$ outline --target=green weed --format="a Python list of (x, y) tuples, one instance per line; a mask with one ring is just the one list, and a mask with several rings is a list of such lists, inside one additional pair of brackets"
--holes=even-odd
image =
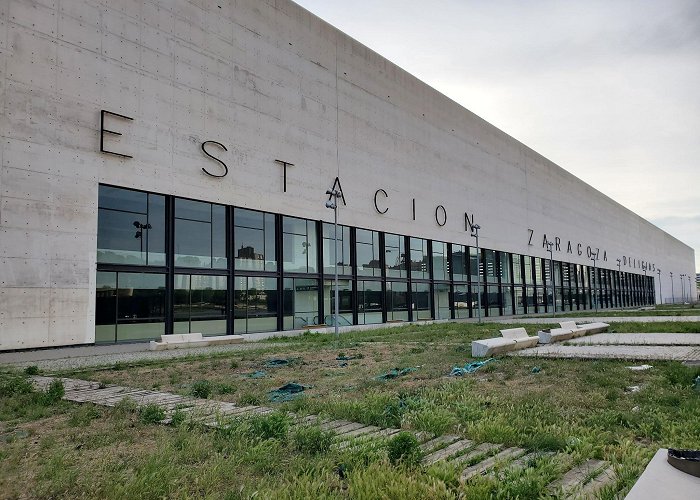
[(423, 455), (419, 442), (413, 434), (408, 432), (400, 432), (389, 440), (387, 445), (389, 461), (393, 464), (402, 464), (411, 467), (419, 465)]

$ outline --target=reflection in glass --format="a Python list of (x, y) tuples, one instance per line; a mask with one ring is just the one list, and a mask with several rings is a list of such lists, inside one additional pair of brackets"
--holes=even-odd
[(517, 254), (513, 254), (512, 256), (513, 276), (513, 280), (514, 284), (518, 285), (522, 285), (523, 283), (522, 260), (522, 256)]
[(226, 253), (226, 219), (225, 206), (177, 198), (175, 202), (175, 265), (183, 267), (216, 268), (226, 268), (227, 264)]
[[(471, 285), (472, 309), (472, 317), (478, 317), (478, 301), (477, 292), (478, 288), (476, 284)], [(485, 317), (485, 312), (488, 305), (487, 297), (485, 291), (485, 287), (482, 280), (482, 282), (480, 291), (481, 295), (481, 317)]]
[(226, 335), (226, 312), (227, 276), (186, 275), (176, 274), (174, 278), (174, 333), (201, 333), (205, 335)]
[(498, 280), (496, 254), (495, 250), (485, 249), (484, 248), (483, 253), (484, 263), (483, 263), (485, 270), (486, 282), (491, 283), (497, 283)]
[(499, 267), (501, 279), (502, 284), (513, 282), (511, 281), (512, 277), (510, 267), (510, 254), (506, 252), (499, 252), (500, 267)]
[(117, 289), (116, 272), (97, 272), (96, 274), (96, 300), (95, 323), (95, 343), (101, 343), (108, 342), (113, 343), (116, 339), (116, 303)]
[(481, 276), (481, 283), (484, 283), (483, 268), (483, 260), (479, 260), (477, 256), (476, 247), (469, 247), (470, 274), (470, 278), (473, 283), (477, 283), (477, 270), (480, 270)]
[(318, 301), (319, 283), (317, 279), (294, 278), (284, 278), (283, 301), (283, 328), (286, 330), (293, 330), (319, 324), (318, 309)]
[(425, 320), (432, 319), (430, 285), (427, 283), (412, 283), (412, 298), (413, 320)]
[(156, 339), (165, 333), (165, 274), (130, 273), (120, 272), (117, 276), (117, 341), (126, 341)]
[(503, 316), (509, 316), (513, 315), (513, 291), (512, 286), (502, 286), (503, 310)]
[(379, 245), (379, 232), (360, 229), (356, 229), (357, 274), (360, 276), (381, 276), (380, 246)]
[(499, 291), (500, 290), (499, 286), (495, 285), (488, 285), (487, 290), (488, 312), (489, 317), (500, 316), (500, 306), (501, 300)]
[(382, 289), (381, 282), (377, 281), (362, 280), (358, 280), (358, 324), (371, 324), (382, 323), (382, 306), (383, 302), (382, 297)]
[(449, 284), (443, 283), (436, 283), (434, 286), (434, 298), (436, 319), (450, 319), (451, 315), (449, 299)]
[(289, 217), (283, 217), (283, 234), (284, 272), (317, 273), (317, 252), (316, 247), (317, 243), (315, 223), (313, 221)]
[(525, 298), (523, 290), (521, 286), (514, 287), (515, 309), (515, 314), (520, 315), (525, 314)]
[(391, 234), (385, 234), (385, 253), (386, 273), (387, 277), (392, 277), (403, 278), (407, 277), (406, 266), (406, 253), (405, 238), (402, 236)]
[[(350, 231), (350, 227), (338, 225), (338, 275), (351, 275), (352, 271), (350, 250), (351, 244)], [(323, 252), (324, 274), (331, 275), (335, 274), (335, 266), (334, 261), (335, 253), (334, 224), (323, 223)]]
[(432, 244), (432, 258), (434, 278), (436, 280), (442, 280), (446, 281), (449, 280), (449, 270), (447, 250), (447, 243), (439, 242), (434, 241)]
[(411, 237), (413, 238), (409, 238), (410, 246), (410, 261), (411, 277), (415, 279), (429, 279), (430, 275), (430, 260), (428, 257), (428, 241), (424, 239)]
[(99, 185), (98, 213), (97, 258), (98, 263), (107, 263), (137, 265), (165, 265), (165, 197), (131, 190)]
[(466, 246), (453, 244), (451, 247), (451, 260), (453, 268), (453, 279), (456, 281), (469, 281), (469, 273), (468, 264), (469, 260)]
[(470, 300), (469, 285), (454, 285), (454, 297), (453, 301), (455, 313), (455, 318), (470, 318)]
[(531, 285), (534, 283), (533, 280), (532, 257), (528, 256), (523, 256), (523, 275), (526, 285)]
[[(349, 279), (338, 279), (339, 303), (339, 319), (338, 317), (339, 326), (348, 326), (353, 324), (353, 311), (352, 281)], [(325, 316), (323, 322), (328, 325), (334, 325), (335, 300), (334, 297), (335, 289), (334, 280), (326, 280), (323, 285), (324, 287), (323, 295)]]
[(277, 295), (277, 279), (273, 278), (236, 276), (234, 280), (234, 333), (243, 334), (248, 333), (277, 331), (278, 300)]
[(408, 286), (406, 282), (386, 282), (387, 321), (408, 321)]
[(273, 214), (238, 208), (234, 208), (234, 263), (236, 270), (277, 271), (275, 233), (275, 218)]

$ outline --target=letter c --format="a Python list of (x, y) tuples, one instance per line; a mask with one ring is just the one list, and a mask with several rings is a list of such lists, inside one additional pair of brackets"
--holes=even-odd
[(379, 193), (383, 193), (384, 197), (388, 198), (388, 194), (385, 190), (380, 188), (375, 192), (374, 197), (374, 204), (376, 211), (380, 214), (384, 214), (388, 212), (388, 207), (386, 208), (382, 211), (379, 207), (377, 201), (377, 197)]

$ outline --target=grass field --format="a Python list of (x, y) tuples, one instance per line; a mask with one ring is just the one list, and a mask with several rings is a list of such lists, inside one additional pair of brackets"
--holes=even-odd
[[(268, 341), (264, 349), (171, 361), (112, 366), (61, 375), (116, 384), (272, 407), (279, 410), (271, 415), (230, 422), (215, 431), (192, 425), (158, 425), (159, 408), (137, 409), (127, 401), (115, 409), (70, 403), (29, 389), (24, 374), (8, 372), (0, 375), (0, 497), (7, 498), (438, 498), (534, 498), (547, 496), (546, 486), (563, 471), (562, 456), (572, 463), (596, 457), (613, 463), (618, 477), (616, 487), (603, 491), (602, 498), (615, 498), (629, 489), (658, 447), (700, 448), (700, 394), (692, 385), (700, 370), (674, 362), (655, 362), (648, 371), (630, 371), (629, 362), (562, 360), (503, 357), (464, 377), (448, 377), (452, 367), (470, 361), (470, 341), (493, 335), (501, 324), (442, 324), (345, 333), (339, 341), (328, 335), (307, 335), (298, 338)], [(414, 460), (391, 461), (393, 443), (380, 439), (344, 449), (332, 445), (332, 437), (315, 427), (291, 427), (287, 412), (315, 414), (380, 426), (426, 431), (432, 435), (455, 434), (480, 442), (500, 443), (543, 452), (558, 452), (557, 460), (546, 454), (526, 470), (502, 471), (460, 483), (459, 471), (446, 465), (423, 467)], [(615, 323), (610, 330), (621, 332), (698, 332), (698, 323)], [(271, 403), (268, 392), (290, 381), (309, 386), (302, 397), (283, 403)], [(388, 382), (375, 377), (397, 367), (416, 370)], [(289, 363), (271, 368), (266, 363), (277, 358)], [(547, 325), (524, 325), (531, 334)], [(341, 356), (354, 358), (344, 362), (336, 359)]]

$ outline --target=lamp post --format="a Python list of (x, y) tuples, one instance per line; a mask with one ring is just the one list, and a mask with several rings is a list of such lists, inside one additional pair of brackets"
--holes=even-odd
[(598, 301), (597, 278), (597, 273), (596, 268), (597, 254), (591, 258), (592, 263), (593, 261), (594, 281), (594, 286), (593, 290), (594, 300), (594, 305), (596, 313), (597, 315), (598, 311)]
[(670, 303), (674, 304), (675, 302), (675, 298), (673, 280), (673, 273), (671, 272), (669, 272), (670, 276), (670, 280), (672, 288), (672, 302)]
[(686, 302), (685, 301), (685, 295), (683, 279), (685, 276), (684, 272), (679, 275), (680, 285), (681, 285), (682, 299), (682, 303)]
[(471, 226), (471, 237), (474, 237), (476, 241), (477, 263), (477, 292), (478, 322), (481, 323), (481, 301), (480, 268), (480, 258), (479, 239), (479, 235), (480, 225), (476, 224)]
[(326, 208), (332, 209), (334, 212), (334, 274), (334, 331), (336, 339), (339, 339), (338, 320), (339, 301), (338, 278), (338, 250), (337, 219), (338, 199), (342, 194), (339, 190), (331, 189), (326, 191), (326, 195), (330, 195), (331, 199), (325, 203)]
[(550, 275), (551, 287), (552, 303), (552, 307), (553, 315), (556, 316), (555, 292), (554, 278), (553, 269), (553, 242), (547, 242), (547, 250), (550, 255)]
[(662, 306), (663, 302), (662, 292), (661, 283), (661, 278), (660, 280), (661, 273), (661, 269), (657, 269), (657, 273), (659, 280), (659, 291), (660, 303)]

